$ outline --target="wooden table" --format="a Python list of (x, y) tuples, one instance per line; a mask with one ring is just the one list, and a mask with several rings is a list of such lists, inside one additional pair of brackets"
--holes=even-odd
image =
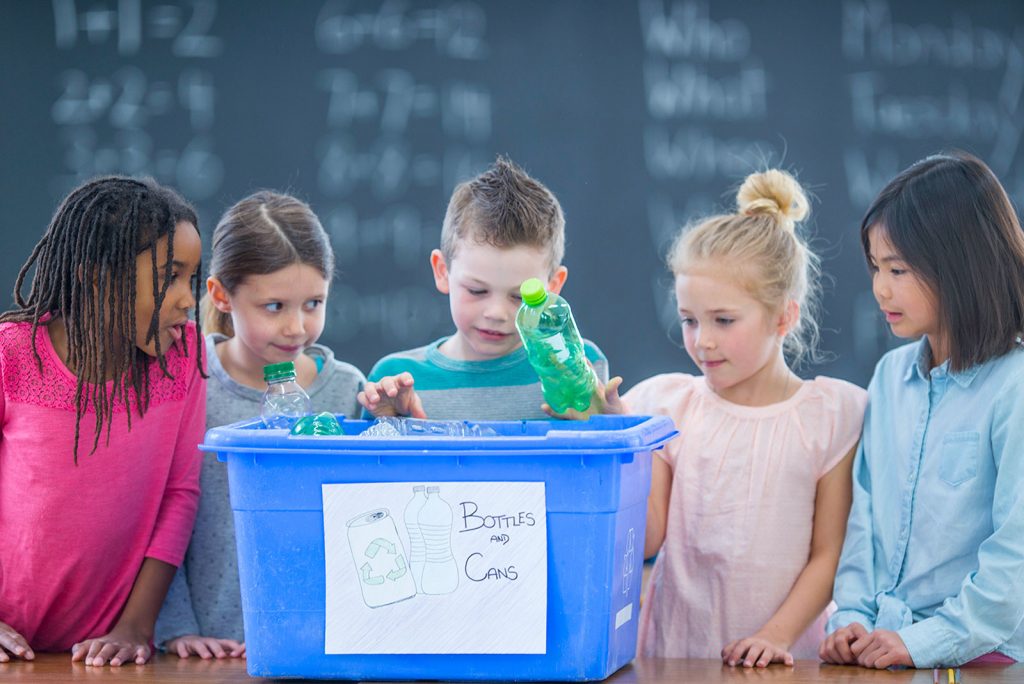
[[(828, 666), (815, 661), (798, 661), (795, 667), (773, 666), (763, 670), (724, 667), (716, 660), (652, 659), (641, 658), (606, 680), (610, 684), (666, 684), (791, 682), (801, 684), (821, 682), (866, 684), (870, 682), (932, 684), (932, 670), (875, 671), (852, 667)], [(195, 658), (183, 660), (173, 656), (158, 656), (153, 663), (145, 666), (130, 665), (117, 668), (94, 668), (71, 662), (68, 654), (39, 654), (34, 662), (15, 661), (0, 665), (0, 683), (16, 682), (55, 683), (90, 681), (99, 684), (119, 682), (180, 683), (186, 682), (219, 683), (274, 681), (251, 678), (246, 674), (244, 661), (231, 659), (205, 661)], [(978, 666), (962, 669), (962, 684), (977, 684), (1011, 682), (1024, 682), (1024, 664), (1012, 666)]]

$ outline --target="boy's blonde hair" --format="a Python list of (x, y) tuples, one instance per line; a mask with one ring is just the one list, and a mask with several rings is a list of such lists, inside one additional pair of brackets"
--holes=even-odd
[(714, 261), (727, 266), (742, 286), (772, 314), (781, 312), (787, 301), (795, 300), (800, 308), (800, 319), (784, 340), (784, 348), (796, 362), (808, 355), (814, 357), (819, 331), (815, 317), (819, 295), (820, 260), (796, 231), (796, 224), (809, 216), (809, 206), (806, 194), (793, 176), (783, 170), (771, 169), (747, 176), (737, 194), (737, 213), (705, 218), (683, 229), (670, 250), (668, 264), (674, 275), (686, 274), (701, 262)]
[(522, 246), (535, 247), (547, 252), (549, 273), (553, 273), (561, 264), (564, 253), (564, 234), (565, 220), (559, 201), (549, 189), (507, 158), (499, 156), (488, 170), (456, 187), (448, 205), (443, 224), (441, 240), (441, 251), (448, 264), (455, 257), (459, 241), (467, 239), (500, 248)]

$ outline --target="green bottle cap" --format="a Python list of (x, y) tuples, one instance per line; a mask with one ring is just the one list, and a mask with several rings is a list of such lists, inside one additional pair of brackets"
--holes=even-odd
[(293, 362), (283, 362), (279, 363), (266, 365), (263, 370), (265, 382), (295, 377), (295, 366)]
[(538, 306), (542, 304), (547, 300), (548, 294), (545, 288), (545, 284), (539, 279), (535, 278), (530, 278), (521, 284), (520, 291), (523, 302), (532, 307)]

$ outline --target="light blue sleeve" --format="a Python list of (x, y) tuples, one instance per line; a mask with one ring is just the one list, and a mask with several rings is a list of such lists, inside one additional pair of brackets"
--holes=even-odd
[(917, 667), (932, 667), (943, 664), (961, 664), (994, 650), (1011, 638), (1024, 618), (1024, 379), (1019, 375), (1004, 384), (995, 402), (990, 438), (996, 473), (992, 503), (993, 533), (979, 546), (977, 571), (965, 577), (958, 594), (947, 599), (934, 615), (898, 631)]
[(834, 582), (833, 597), (838, 609), (829, 619), (827, 627), (828, 634), (853, 622), (859, 622), (869, 631), (873, 630), (877, 613), (876, 598), (876, 579), (874, 573), (874, 536), (872, 520), (872, 491), (870, 465), (866, 447), (869, 443), (869, 425), (871, 418), (871, 397), (865, 414), (864, 433), (856, 454), (853, 466), (853, 498), (844, 542)]

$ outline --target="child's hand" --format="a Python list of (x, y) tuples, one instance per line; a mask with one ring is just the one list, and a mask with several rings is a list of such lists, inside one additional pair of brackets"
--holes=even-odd
[(0, 622), (0, 663), (4, 663), (9, 661), (11, 656), (28, 660), (34, 660), (34, 653), (29, 645), (22, 635), (4, 622)]
[(754, 636), (734, 641), (728, 644), (722, 649), (721, 654), (724, 663), (732, 667), (741, 664), (745, 668), (755, 667), (762, 668), (766, 667), (771, 663), (782, 663), (791, 667), (794, 663), (794, 659), (791, 653), (781, 646), (756, 633)]
[(556, 413), (546, 402), (541, 405), (542, 410), (553, 418), (573, 420), (587, 420), (591, 415), (608, 414), (626, 414), (626, 408), (622, 402), (618, 390), (622, 383), (622, 378), (617, 376), (609, 381), (607, 385), (602, 385), (599, 380), (595, 381), (595, 388), (590, 405), (586, 411), (581, 412), (571, 408), (562, 414)]
[(140, 631), (128, 626), (117, 625), (109, 634), (101, 637), (86, 639), (72, 646), (72, 662), (84, 661), (85, 665), (103, 666), (109, 663), (113, 668), (129, 662), (141, 665), (149, 661), (152, 655), (148, 637)]
[(236, 658), (245, 656), (245, 644), (234, 640), (196, 635), (185, 635), (166, 641), (165, 648), (168, 653), (175, 653), (181, 658), (187, 658), (192, 655), (196, 655), (203, 659), (209, 659), (213, 658), (220, 659), (228, 657)]
[(877, 629), (872, 632), (856, 640), (850, 647), (850, 651), (856, 658), (856, 663), (866, 668), (885, 669), (892, 666), (901, 666), (914, 667), (914, 663), (901, 637), (894, 631)]
[(855, 622), (838, 629), (826, 637), (819, 649), (819, 656), (824, 662), (839, 665), (851, 665), (857, 663), (857, 658), (851, 650), (851, 645), (869, 634), (864, 626)]
[(402, 416), (422, 419), (427, 417), (423, 409), (421, 401), (414, 389), (414, 379), (410, 373), (405, 372), (398, 375), (381, 378), (378, 382), (367, 382), (357, 396), (359, 403), (375, 417), (388, 416)]

